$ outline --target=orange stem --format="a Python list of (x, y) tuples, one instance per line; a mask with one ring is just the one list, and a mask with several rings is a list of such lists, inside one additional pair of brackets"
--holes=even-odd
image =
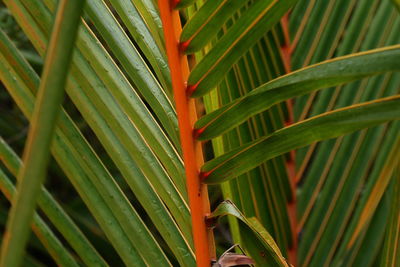
[[(295, 151), (290, 151), (289, 159), (286, 163), (286, 167), (288, 174), (291, 186), (292, 194), (292, 198), (291, 202), (287, 204), (287, 209), (290, 221), (292, 234), (292, 244), (288, 251), (288, 255), (289, 261), (293, 266), (297, 266), (297, 250), (298, 246), (297, 229), (297, 220), (296, 207), (297, 203), (296, 196), (296, 181), (295, 158)], [(286, 73), (291, 72), (291, 54), (292, 54), (288, 23), (289, 13), (288, 13), (282, 18), (281, 23), (285, 40), (285, 44), (281, 48), (282, 57)], [(294, 123), (293, 104), (292, 100), (285, 101), (288, 109), (289, 117), (286, 126)]]
[(164, 32), (166, 48), (168, 58), (177, 113), (182, 148), (186, 174), (186, 181), (191, 213), (194, 244), (197, 266), (202, 267), (210, 267), (211, 258), (215, 259), (215, 250), (212, 230), (207, 227), (205, 221), (206, 216), (210, 211), (207, 186), (201, 183), (199, 176), (199, 171), (204, 162), (201, 143), (195, 140), (193, 134), (193, 126), (197, 118), (195, 100), (189, 98), (186, 86), (186, 82), (189, 74), (189, 70), (187, 58), (183, 53), (178, 41), (182, 29), (178, 11), (172, 9), (177, 0), (158, 0), (158, 4)]

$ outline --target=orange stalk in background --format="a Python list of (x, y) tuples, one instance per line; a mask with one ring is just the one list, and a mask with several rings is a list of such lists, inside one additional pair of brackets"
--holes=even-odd
[(201, 143), (195, 140), (193, 133), (193, 126), (197, 118), (195, 100), (188, 97), (188, 91), (186, 87), (186, 82), (189, 74), (189, 70), (187, 58), (182, 52), (181, 47), (178, 42), (180, 34), (182, 29), (178, 11), (173, 10), (176, 0), (158, 0), (158, 4), (164, 32), (166, 48), (172, 81), (174, 97), (176, 105), (178, 121), (180, 132), (180, 137), (186, 174), (186, 182), (189, 199), (189, 204), (191, 212), (193, 236), (197, 266), (202, 267), (210, 266), (211, 259), (215, 259), (215, 250), (212, 230), (207, 227), (205, 221), (206, 216), (210, 211), (207, 186), (201, 183), (199, 176), (199, 171), (204, 162)]
[[(297, 203), (296, 196), (296, 178), (295, 155), (295, 151), (291, 151), (288, 159), (286, 163), (286, 169), (289, 177), (292, 193), (292, 197), (291, 201), (287, 205), (287, 209), (290, 221), (292, 234), (292, 244), (288, 251), (288, 258), (290, 264), (297, 267), (297, 252), (298, 248), (297, 227), (297, 220), (296, 207)], [(281, 22), (283, 33), (284, 33), (285, 43), (281, 48), (281, 52), (284, 65), (286, 73), (291, 73), (291, 60), (292, 48), (290, 40), (289, 31), (289, 24), (288, 19), (289, 13), (286, 13)], [(285, 122), (286, 126), (290, 125), (294, 123), (293, 105), (293, 101), (291, 99), (286, 101), (288, 112), (289, 120)]]

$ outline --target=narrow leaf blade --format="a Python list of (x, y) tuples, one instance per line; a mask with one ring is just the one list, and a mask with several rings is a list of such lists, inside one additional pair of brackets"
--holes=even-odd
[(313, 91), (350, 82), (355, 80), (389, 71), (400, 71), (400, 44), (395, 46), (387, 47), (337, 58), (320, 63), (308, 67), (278, 78), (259, 87), (243, 97), (211, 113), (206, 115), (196, 122), (195, 128), (200, 132), (198, 139), (203, 140), (214, 138), (235, 127), (250, 117), (263, 111), (280, 102), (291, 98), (309, 93)]
[(292, 125), (277, 131), (270, 135), (245, 145), (206, 163), (202, 168), (204, 182), (210, 184), (219, 183), (233, 178), (257, 166), (267, 160), (287, 152), (293, 149), (305, 146), (314, 142), (332, 138), (361, 129), (377, 125), (386, 121), (395, 120), (400, 118), (400, 95), (385, 98), (378, 100), (356, 105), (326, 113)]

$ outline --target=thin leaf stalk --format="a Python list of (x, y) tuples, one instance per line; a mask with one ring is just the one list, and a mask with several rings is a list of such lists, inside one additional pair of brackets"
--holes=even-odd
[(60, 2), (47, 55), (41, 83), (32, 119), (24, 154), (24, 165), (18, 175), (19, 177), (16, 195), (13, 199), (12, 206), (8, 220), (2, 246), (0, 266), (9, 267), (19, 266), (23, 257), (23, 252), (29, 236), (29, 226), (33, 217), (37, 198), (40, 192), (40, 189), (45, 176), (46, 168), (50, 154), (50, 146), (56, 123), (57, 115), (60, 111), (64, 93), (64, 87), (73, 49), (74, 42), (80, 19), (80, 15), (83, 9), (84, 1), (72, 0), (65, 0)]
[(163, 0), (159, 0), (158, 4), (160, 11), (160, 15), (163, 25), (167, 55), (171, 74), (174, 98), (176, 106), (184, 162), (186, 175), (186, 183), (189, 199), (189, 204), (191, 212), (192, 228), (197, 266), (202, 267), (209, 267), (212, 259), (215, 260), (215, 247), (212, 229), (207, 227), (205, 219), (210, 212), (209, 198), (208, 197), (207, 186), (201, 182), (200, 169), (204, 162), (203, 153), (201, 143), (194, 138), (193, 132), (194, 124), (197, 120), (196, 105), (195, 100), (190, 98), (188, 94), (187, 81), (189, 74), (189, 67), (187, 58), (184, 54), (178, 42), (182, 29), (178, 11), (172, 8), (177, 4), (173, 1)]
[[(292, 193), (293, 191), (291, 201), (287, 205), (287, 209), (290, 221), (291, 226), (292, 238), (292, 242), (289, 248), (288, 253), (288, 260), (293, 266), (297, 266), (297, 252), (298, 244), (297, 231), (296, 198), (296, 187), (295, 152), (294, 150), (289, 153), (288, 159), (285, 164), (288, 175), (290, 182)], [(291, 73), (292, 49), (292, 45), (290, 40), (289, 25), (289, 13), (286, 13), (284, 17), (281, 20), (281, 24), (284, 36), (284, 43), (281, 47), (282, 58), (286, 73)], [(286, 101), (288, 113), (288, 120), (284, 123), (288, 126), (294, 123), (293, 103), (292, 98)]]

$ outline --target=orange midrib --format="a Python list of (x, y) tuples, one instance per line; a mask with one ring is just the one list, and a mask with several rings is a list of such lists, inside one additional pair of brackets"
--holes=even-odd
[(195, 105), (195, 100), (188, 97), (186, 93), (186, 82), (189, 74), (189, 70), (187, 58), (179, 49), (178, 40), (182, 29), (178, 11), (172, 10), (170, 1), (166, 0), (158, 0), (158, 4), (163, 25), (166, 47), (169, 64), (171, 71), (171, 77), (177, 113), (184, 162), (186, 174), (186, 181), (192, 220), (193, 236), (197, 266), (202, 267), (210, 267), (211, 258), (215, 259), (215, 251), (212, 230), (207, 228), (205, 221), (205, 217), (210, 211), (207, 189), (206, 185), (201, 183), (199, 177), (199, 170), (204, 162), (201, 143), (195, 140), (193, 136), (193, 127), (197, 117)]

